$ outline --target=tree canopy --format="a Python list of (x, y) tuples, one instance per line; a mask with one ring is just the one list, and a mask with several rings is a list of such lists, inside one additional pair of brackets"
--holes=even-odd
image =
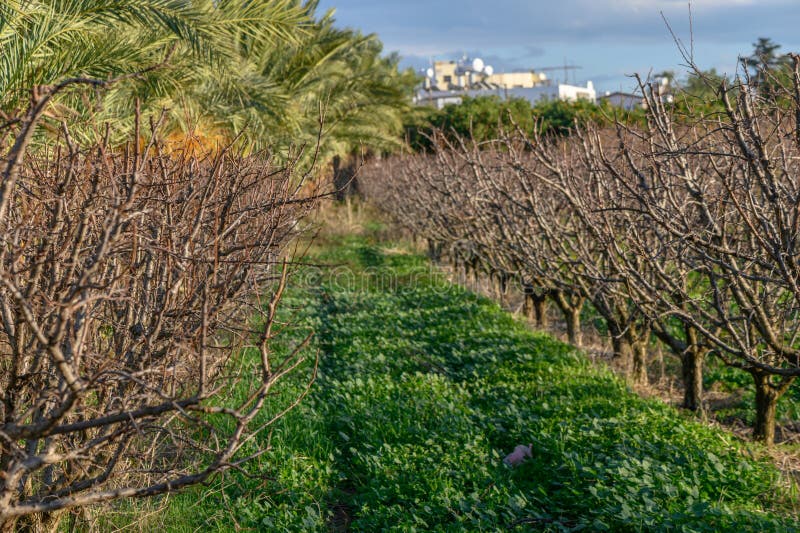
[(174, 136), (212, 145), (242, 135), (252, 151), (267, 147), (279, 152), (298, 145), (319, 143), (323, 157), (353, 151), (362, 146), (386, 150), (401, 145), (402, 122), (416, 78), (412, 73), (398, 70), (398, 57), (385, 55), (378, 37), (336, 27), (333, 10), (319, 15), (317, 1), (281, 0), (254, 0), (246, 2), (227, 0), (14, 0), (0, 4), (0, 110), (8, 121), (17, 117), (28, 101), (28, 91), (36, 87), (55, 84), (71, 78), (102, 80), (125, 78), (100, 91), (65, 91), (45, 119), (54, 129), (66, 120), (75, 136), (96, 137), (99, 124), (111, 124), (111, 134), (121, 138), (130, 133), (137, 104), (143, 114), (157, 115), (165, 108), (168, 129)]
[(545, 100), (534, 105), (522, 98), (512, 98), (504, 100), (496, 96), (464, 97), (462, 104), (448, 104), (441, 110), (426, 108), (418, 113), (407, 125), (409, 143), (413, 150), (421, 150), (429, 147), (429, 135), (434, 130), (439, 130), (448, 135), (471, 138), (479, 142), (498, 138), (503, 130), (519, 129), (529, 134), (535, 132), (547, 135), (568, 135), (576, 125), (588, 123), (610, 123), (615, 115), (626, 121), (638, 121), (644, 115), (639, 111), (627, 111), (613, 107), (605, 103), (597, 104), (583, 100), (572, 102), (557, 100)]

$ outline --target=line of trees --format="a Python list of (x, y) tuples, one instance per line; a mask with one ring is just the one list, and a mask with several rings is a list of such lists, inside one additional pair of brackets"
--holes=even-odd
[(535, 105), (523, 98), (514, 97), (504, 100), (497, 96), (465, 96), (461, 104), (449, 104), (440, 109), (425, 107), (408, 114), (406, 129), (409, 147), (413, 151), (419, 152), (431, 149), (431, 137), (434, 131), (453, 137), (469, 137), (477, 141), (495, 140), (501, 132), (512, 125), (530, 134), (535, 130), (542, 134), (568, 135), (576, 123), (584, 124), (589, 122), (608, 125), (614, 121), (610, 118), (615, 112), (620, 120), (631, 123), (643, 123), (644, 116), (641, 110), (626, 111), (612, 108), (606, 101), (597, 104), (584, 100), (569, 102), (561, 100), (544, 100)]
[(153, 496), (196, 484), (264, 452), (252, 441), (293, 404), (268, 401), (282, 378), (303, 362), (302, 345), (286, 353), (272, 351), (273, 324), (289, 270), (287, 248), (316, 199), (302, 192), (303, 177), (256, 157), (242, 157), (226, 150), (187, 157), (168, 155), (158, 135), (158, 122), (147, 132), (120, 151), (104, 144), (81, 148), (65, 131), (54, 156), (29, 156), (21, 163), (10, 157), (4, 166), (0, 203), (0, 474), (0, 531), (55, 531), (66, 509), (131, 497)]
[(292, 243), (320, 198), (319, 167), (365, 149), (383, 151), (402, 146), (402, 125), (416, 76), (397, 70), (398, 57), (384, 55), (377, 37), (335, 27), (332, 11), (318, 16), (315, 0), (12, 0), (0, 2), (0, 383), (0, 531), (55, 531), (67, 510), (123, 498), (155, 496), (199, 483), (267, 452), (261, 436), (306, 393), (278, 394), (283, 377), (300, 370), (311, 383), (316, 368), (299, 346), (274, 350), (273, 337), (292, 326), (276, 319), (292, 263)]
[(800, 57), (792, 56), (791, 75), (780, 79), (763, 67), (761, 77), (747, 75), (709, 87), (714, 103), (724, 112), (687, 119), (686, 107), (667, 103), (655, 88), (639, 80), (647, 105), (644, 126), (618, 120), (610, 127), (588, 122), (573, 129), (569, 137), (543, 135), (540, 129), (505, 128), (494, 139), (481, 141), (439, 133), (431, 135), (432, 153), (374, 163), (366, 169), (362, 180), (366, 194), (416, 236), (427, 239), (433, 258), (447, 257), (467, 274), (482, 272), (492, 277), (501, 289), (514, 282), (524, 289), (526, 311), (543, 326), (546, 319), (545, 307), (549, 301), (563, 314), (570, 342), (581, 346), (580, 315), (587, 302), (602, 319), (617, 357), (624, 361), (631, 382), (645, 383), (648, 352), (654, 342), (660, 342), (681, 360), (685, 408), (696, 409), (702, 406), (703, 360), (713, 356), (752, 375), (756, 393), (754, 437), (768, 444), (774, 443), (776, 403), (800, 373), (800, 265)]

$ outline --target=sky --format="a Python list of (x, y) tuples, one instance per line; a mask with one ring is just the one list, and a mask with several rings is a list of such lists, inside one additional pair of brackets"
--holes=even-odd
[[(721, 73), (734, 74), (738, 55), (748, 55), (758, 37), (769, 37), (782, 46), (781, 52), (800, 51), (800, 0), (692, 0), (690, 18), (689, 3), (684, 0), (320, 0), (320, 10), (335, 8), (337, 25), (379, 35), (387, 52), (398, 52), (403, 58), (402, 65), (421, 69), (432, 60), (457, 59), (465, 55), (482, 58), (498, 72), (565, 65), (565, 61), (582, 68), (569, 71), (569, 82), (583, 85), (590, 79), (599, 91), (631, 90), (636, 84), (630, 76), (636, 72), (644, 76), (666, 70), (685, 72), (684, 61), (665, 22), (666, 18), (676, 35), (690, 50), (693, 46), (695, 63), (702, 69), (715, 68)], [(564, 70), (547, 71), (550, 78), (564, 80)]]

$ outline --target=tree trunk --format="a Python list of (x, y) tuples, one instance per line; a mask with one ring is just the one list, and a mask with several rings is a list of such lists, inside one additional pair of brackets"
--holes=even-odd
[(534, 309), (534, 305), (532, 295), (528, 293), (527, 289), (525, 289), (522, 310), (523, 315), (526, 319), (531, 320), (535, 319)]
[(490, 273), (490, 278), (492, 281), (493, 291), (495, 294), (495, 298), (497, 299), (501, 306), (505, 306), (505, 279), (504, 275), (500, 272), (494, 272)]
[(703, 392), (703, 367), (705, 352), (699, 348), (695, 346), (687, 348), (686, 352), (681, 356), (682, 372), (682, 377), (684, 388), (684, 393), (683, 408), (693, 411), (696, 411), (702, 408)]
[(537, 292), (533, 286), (525, 285), (523, 289), (524, 294), (523, 309), (523, 313), (526, 318), (535, 322), (537, 328), (543, 330), (548, 328), (549, 322), (547, 312), (547, 307), (548, 291), (544, 290)]
[(356, 165), (352, 157), (348, 157), (347, 161), (343, 161), (342, 157), (337, 155), (333, 159), (332, 163), (333, 169), (333, 181), (335, 190), (334, 195), (336, 200), (342, 201), (349, 197), (356, 196), (359, 192), (356, 174)]
[(609, 325), (609, 330), (611, 334), (612, 349), (614, 353), (614, 357), (620, 359), (623, 363), (625, 374), (629, 379), (632, 377), (633, 362), (632, 349), (630, 345), (624, 337), (625, 336), (619, 334), (613, 326)]
[(433, 262), (438, 263), (441, 258), (441, 247), (434, 241), (428, 238), (428, 253), (429, 259)]
[(568, 340), (572, 344), (577, 347), (581, 347), (582, 343), (582, 336), (580, 318), (581, 308), (573, 308), (568, 310), (565, 316)]
[(756, 388), (756, 420), (753, 432), (754, 439), (762, 442), (768, 446), (773, 446), (775, 437), (775, 423), (777, 402), (789, 388), (797, 376), (783, 376), (778, 384), (772, 383), (770, 374), (759, 369), (751, 369), (750, 372), (753, 377)]
[(648, 335), (643, 335), (645, 337), (632, 344), (632, 382), (638, 385), (647, 385), (648, 383), (647, 365)]
[(775, 419), (777, 403), (779, 396), (777, 392), (770, 382), (770, 375), (760, 370), (753, 370), (751, 373), (755, 382), (756, 394), (756, 418), (753, 430), (753, 438), (764, 443), (765, 445), (770, 446), (774, 445), (775, 431)]
[(563, 291), (553, 291), (550, 295), (563, 314), (566, 326), (568, 341), (576, 347), (581, 347), (582, 341), (580, 317), (585, 298), (578, 296), (567, 297)]
[(346, 194), (344, 190), (344, 186), (341, 182), (341, 156), (337, 155), (333, 157), (332, 161), (333, 183), (335, 191), (334, 192), (334, 196), (337, 201), (343, 200)]
[(756, 420), (753, 432), (754, 439), (761, 441), (768, 446), (773, 446), (775, 437), (775, 423), (777, 402), (789, 388), (797, 376), (783, 376), (778, 384), (772, 383), (770, 374), (759, 369), (751, 369), (750, 372), (754, 379), (756, 390)]
[(615, 357), (621, 359), (627, 379), (630, 383), (638, 385), (646, 385), (648, 381), (647, 368), (647, 353), (649, 337), (649, 329), (644, 327), (642, 331), (637, 330), (634, 324), (625, 324), (615, 320), (606, 320)]
[(672, 353), (681, 360), (681, 374), (684, 390), (683, 407), (689, 410), (695, 411), (703, 409), (703, 368), (707, 350), (700, 346), (696, 329), (688, 325), (684, 325), (684, 337), (682, 338), (667, 329), (663, 323), (657, 321), (654, 325), (653, 332), (664, 345), (668, 346)]
[(544, 330), (549, 327), (549, 322), (547, 312), (547, 294), (533, 294), (531, 298), (536, 322), (537, 328)]

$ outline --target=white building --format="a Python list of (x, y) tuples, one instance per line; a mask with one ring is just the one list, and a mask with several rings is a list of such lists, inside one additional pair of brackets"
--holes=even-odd
[(525, 99), (534, 104), (544, 101), (555, 100), (573, 101), (584, 100), (594, 103), (597, 96), (593, 84), (590, 80), (585, 87), (562, 84), (543, 85), (527, 88), (505, 88), (484, 84), (475, 84), (471, 88), (459, 90), (440, 90), (432, 88), (423, 88), (419, 90), (415, 98), (415, 103), (419, 105), (431, 105), (440, 109), (449, 104), (460, 104), (465, 96), (473, 97), (482, 96), (497, 96), (502, 99), (517, 98)]
[(530, 88), (521, 88), (508, 89), (506, 97), (517, 97), (526, 99), (534, 104), (544, 100), (560, 100), (573, 102), (579, 100), (585, 100), (594, 103), (596, 100), (596, 92), (592, 82), (588, 81), (586, 87), (563, 84), (543, 85)]
[(425, 71), (425, 80), (414, 100), (419, 105), (431, 105), (440, 109), (449, 104), (460, 104), (465, 96), (497, 96), (505, 100), (512, 98), (522, 98), (534, 104), (549, 100), (577, 101), (584, 100), (595, 103), (597, 94), (591, 81), (584, 87), (565, 84), (552, 84), (545, 75), (531, 71), (506, 74), (495, 74), (493, 68), (486, 64), (479, 58), (471, 59), (465, 57), (459, 61), (438, 61)]
[(641, 94), (629, 93), (617, 91), (615, 92), (608, 92), (599, 98), (599, 100), (607, 102), (612, 106), (624, 109), (629, 111), (645, 107), (643, 98)]

